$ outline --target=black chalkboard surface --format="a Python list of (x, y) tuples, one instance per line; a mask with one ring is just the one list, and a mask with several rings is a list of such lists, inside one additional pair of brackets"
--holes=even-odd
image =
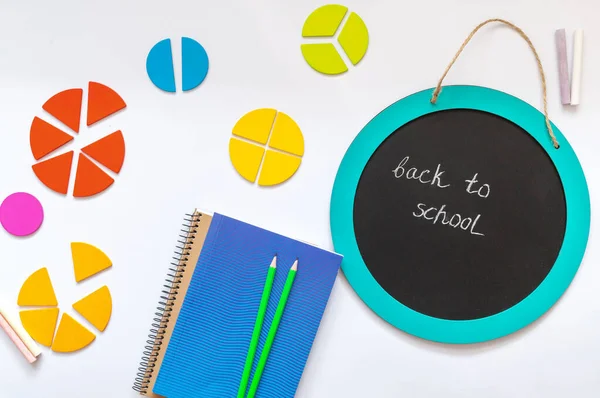
[(494, 114), (471, 109), (452, 109), (424, 115), (404, 125), (389, 136), (372, 155), (361, 175), (355, 197), (353, 215), (356, 240), (361, 255), (371, 274), (384, 290), (405, 306), (426, 315), (449, 320), (472, 320), (494, 315), (517, 304), (535, 290), (552, 269), (563, 242), (566, 224), (566, 202), (562, 184), (553, 162), (534, 138), (514, 123)]

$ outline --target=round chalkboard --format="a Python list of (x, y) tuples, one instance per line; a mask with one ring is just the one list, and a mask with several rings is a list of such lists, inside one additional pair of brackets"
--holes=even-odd
[(498, 91), (475, 86), (448, 86), (434, 106), (429, 101), (431, 90), (419, 92), (397, 102), (375, 117), (360, 133), (350, 147), (339, 169), (332, 196), (331, 221), (333, 239), (336, 250), (345, 256), (342, 267), (350, 283), (362, 299), (377, 313), (398, 328), (423, 338), (450, 343), (470, 343), (494, 339), (513, 332), (534, 321), (552, 306), (568, 286), (577, 271), (585, 250), (589, 228), (589, 195), (582, 169), (571, 147), (557, 128), (553, 127), (561, 146), (557, 149), (552, 146), (542, 114), (519, 99)]

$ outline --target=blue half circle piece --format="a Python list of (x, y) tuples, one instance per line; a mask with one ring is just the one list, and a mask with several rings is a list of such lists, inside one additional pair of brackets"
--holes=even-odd
[(173, 63), (172, 48), (170, 39), (164, 39), (156, 44), (150, 51), (147, 57), (146, 66), (148, 76), (155, 86), (164, 91), (169, 92), (176, 92), (174, 69)]
[(209, 63), (208, 56), (203, 46), (193, 39), (186, 37), (182, 37), (182, 91), (188, 91), (194, 89), (204, 81), (208, 72)]

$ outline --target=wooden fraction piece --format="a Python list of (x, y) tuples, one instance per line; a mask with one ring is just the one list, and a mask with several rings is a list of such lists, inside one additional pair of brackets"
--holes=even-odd
[(80, 282), (112, 266), (112, 262), (104, 252), (92, 245), (81, 242), (72, 242), (71, 246), (75, 277), (76, 281)]
[(147, 73), (153, 84), (163, 91), (170, 92), (176, 92), (175, 76), (173, 62), (172, 48), (170, 39), (164, 39), (153, 46), (147, 57), (146, 64)]
[(368, 46), (369, 39), (367, 27), (364, 22), (356, 13), (352, 12), (349, 17), (338, 38), (339, 43), (353, 65), (357, 65), (362, 59), (366, 53)]
[(112, 300), (110, 292), (107, 286), (104, 286), (74, 304), (73, 307), (77, 312), (101, 332), (105, 330), (111, 317), (112, 311)]
[(73, 140), (73, 136), (68, 134), (37, 117), (35, 117), (32, 123), (30, 131), (30, 146), (35, 159), (38, 160)]
[(364, 22), (357, 13), (351, 12), (346, 21), (342, 24), (344, 18), (348, 11), (347, 7), (339, 5), (331, 4), (316, 9), (306, 20), (301, 33), (304, 38), (321, 39), (322, 41), (301, 44), (301, 51), (307, 63), (318, 72), (329, 75), (335, 75), (347, 72), (348, 67), (333, 43), (337, 32), (337, 41), (352, 64), (356, 65), (362, 60), (368, 48), (369, 40), (368, 30)]
[(231, 138), (229, 146), (229, 150), (230, 158), (234, 167), (243, 178), (253, 183), (255, 182), (265, 150), (263, 147), (244, 141), (235, 138)]
[(51, 347), (55, 329), (59, 313), (59, 308), (47, 308), (45, 309), (26, 310), (20, 312), (20, 317), (23, 327), (34, 340), (47, 347)]
[(263, 163), (263, 167), (260, 174), (258, 182), (259, 186), (271, 186), (276, 185), (285, 181), (295, 173), (299, 167), (301, 162), (301, 158), (275, 151), (267, 150)]
[(243, 116), (236, 124), (233, 129), (233, 136), (230, 140), (229, 149), (230, 158), (234, 167), (243, 178), (253, 183), (258, 179), (258, 185), (263, 186), (270, 186), (279, 184), (290, 178), (299, 168), (301, 161), (301, 157), (304, 153), (304, 140), (301, 130), (293, 119), (283, 112), (278, 112), (274, 109), (263, 108), (252, 111)]
[(18, 298), (18, 305), (23, 306), (57, 306), (58, 304), (56, 297), (50, 278), (47, 268), (41, 268), (29, 276), (21, 288)]
[(261, 109), (257, 109), (246, 114), (237, 122), (232, 131), (233, 135), (247, 139), (264, 145), (267, 143), (271, 129), (273, 125), (277, 112), (275, 109), (263, 108)]
[(102, 84), (90, 81), (88, 91), (88, 100), (87, 125), (89, 126), (125, 108), (126, 104), (122, 98), (112, 89)]
[(38, 163), (32, 166), (33, 171), (41, 182), (49, 188), (61, 194), (67, 194), (67, 193), (74, 152), (70, 151), (63, 154)]
[(82, 147), (82, 152), (89, 156), (115, 173), (119, 173), (123, 164), (125, 155), (125, 145), (123, 135), (121, 131), (117, 131), (109, 135), (83, 148)]
[(95, 195), (103, 191), (114, 183), (114, 179), (104, 172), (83, 154), (79, 154), (79, 158), (73, 195), (75, 197), (87, 197)]
[(86, 347), (94, 341), (96, 337), (94, 334), (66, 313), (64, 313), (62, 317), (51, 348), (54, 352), (68, 353), (76, 351)]
[(303, 156), (304, 152), (304, 141), (302, 133), (299, 127), (293, 119), (283, 112), (279, 112), (275, 121), (269, 142), (269, 147), (293, 154), (299, 156)]
[(192, 90), (203, 82), (208, 72), (209, 64), (208, 56), (203, 46), (196, 41), (188, 37), (182, 37), (181, 46), (182, 81), (182, 90), (187, 91)]
[(82, 103), (83, 89), (69, 89), (56, 94), (47, 101), (42, 107), (46, 111), (77, 133), (79, 132), (80, 118)]

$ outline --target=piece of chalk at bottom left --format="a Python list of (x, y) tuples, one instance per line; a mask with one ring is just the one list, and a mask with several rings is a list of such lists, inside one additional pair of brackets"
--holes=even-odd
[(16, 333), (19, 338), (27, 348), (30, 353), (35, 357), (37, 357), (41, 354), (41, 350), (38, 344), (33, 340), (29, 334), (23, 327), (17, 317), (13, 312), (7, 310), (8, 306), (4, 305), (4, 303), (0, 301), (0, 314), (8, 324), (9, 327)]
[(6, 333), (11, 340), (19, 350), (23, 356), (27, 359), (30, 364), (34, 362), (38, 359), (29, 350), (22, 340), (21, 340), (19, 336), (11, 326), (2, 314), (0, 314), (0, 326)]

